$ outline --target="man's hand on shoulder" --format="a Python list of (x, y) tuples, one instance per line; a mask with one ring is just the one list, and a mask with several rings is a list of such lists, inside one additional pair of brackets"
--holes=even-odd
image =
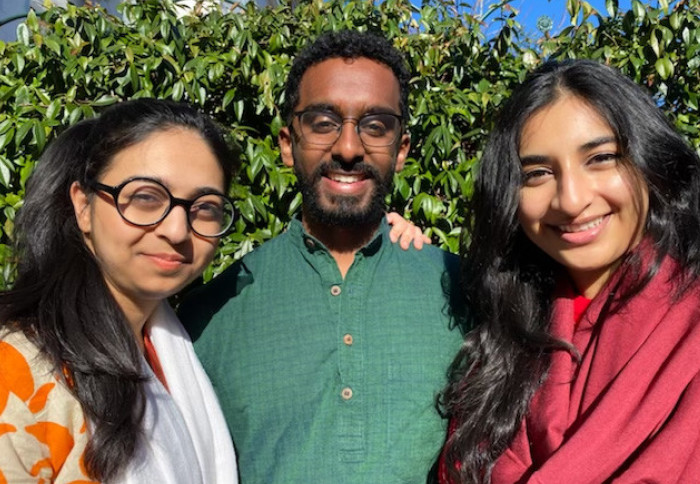
[(424, 244), (431, 244), (430, 238), (423, 234), (420, 228), (404, 218), (396, 212), (391, 212), (386, 215), (387, 221), (391, 226), (389, 235), (390, 239), (393, 243), (398, 243), (402, 249), (407, 250), (413, 242), (414, 249), (421, 250)]

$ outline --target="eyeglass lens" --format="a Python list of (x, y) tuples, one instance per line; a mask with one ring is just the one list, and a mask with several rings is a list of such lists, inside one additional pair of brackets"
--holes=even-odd
[[(133, 180), (124, 185), (118, 195), (118, 210), (127, 221), (137, 225), (152, 225), (163, 219), (171, 209), (171, 195), (166, 189), (157, 183), (146, 180)], [(200, 195), (193, 200), (188, 211), (189, 224), (193, 231), (202, 236), (218, 236), (225, 232), (232, 225), (234, 210), (232, 204), (226, 197), (213, 193)]]
[[(305, 140), (311, 144), (330, 145), (335, 143), (339, 137), (344, 124), (344, 119), (333, 113), (321, 111), (305, 111), (299, 117), (302, 133)], [(357, 121), (357, 129), (362, 142), (365, 146), (388, 146), (393, 144), (397, 139), (400, 133), (400, 119), (394, 115), (378, 113), (379, 114), (370, 114), (360, 117)]]

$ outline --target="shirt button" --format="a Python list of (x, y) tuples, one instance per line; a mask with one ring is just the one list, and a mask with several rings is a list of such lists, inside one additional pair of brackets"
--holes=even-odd
[(342, 388), (341, 395), (344, 400), (348, 400), (352, 398), (353, 394), (352, 389), (348, 387)]
[(337, 296), (341, 294), (341, 287), (337, 285), (333, 285), (330, 291), (333, 296)]
[(315, 242), (310, 238), (306, 238), (305, 241), (305, 245), (308, 247), (306, 248), (313, 249), (315, 246)]
[(345, 334), (343, 337), (343, 342), (347, 345), (349, 346), (353, 344), (353, 336), (350, 334)]

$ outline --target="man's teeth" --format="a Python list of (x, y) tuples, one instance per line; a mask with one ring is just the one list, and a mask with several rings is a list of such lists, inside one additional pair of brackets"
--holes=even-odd
[(354, 183), (360, 180), (360, 176), (354, 175), (333, 174), (328, 177), (334, 181), (341, 183)]
[(593, 228), (599, 225), (603, 222), (604, 217), (600, 217), (589, 222), (583, 224), (569, 225), (560, 225), (559, 228), (562, 232), (570, 232), (568, 233), (582, 232)]

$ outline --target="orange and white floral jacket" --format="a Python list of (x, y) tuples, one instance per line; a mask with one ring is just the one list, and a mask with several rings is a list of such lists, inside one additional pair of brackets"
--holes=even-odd
[(80, 405), (57, 375), (51, 365), (22, 333), (6, 333), (0, 333), (0, 484), (41, 484), (45, 483), (84, 484), (95, 482), (88, 478), (83, 463), (83, 454), (88, 441), (86, 420)]

